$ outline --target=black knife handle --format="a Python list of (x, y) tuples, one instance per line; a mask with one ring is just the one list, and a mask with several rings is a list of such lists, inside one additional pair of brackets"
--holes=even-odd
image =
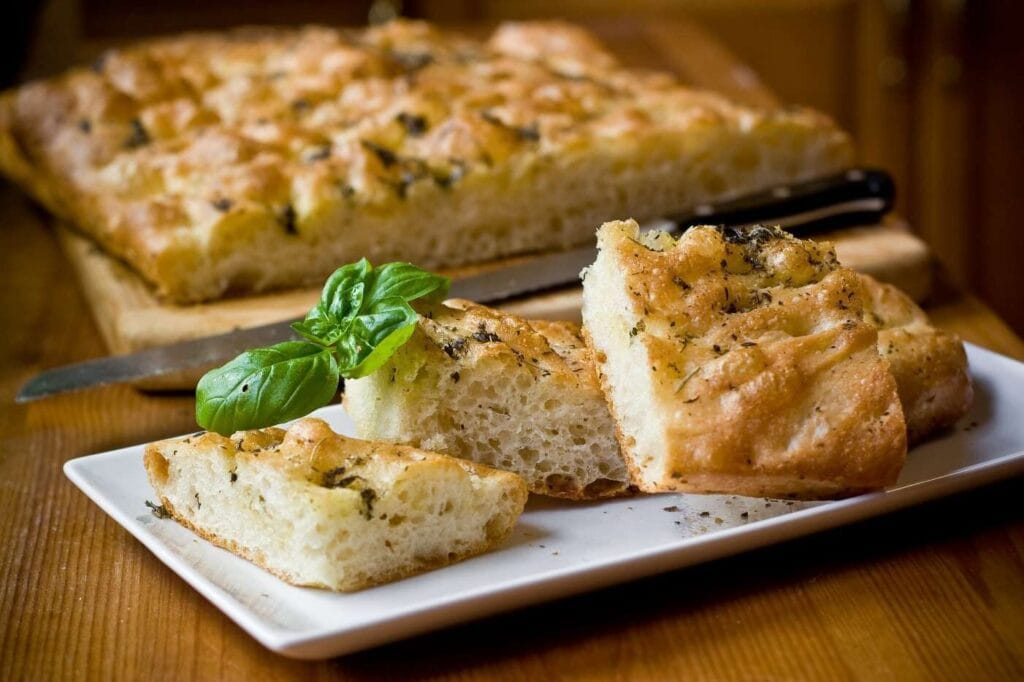
[(761, 223), (780, 226), (796, 234), (806, 234), (852, 225), (877, 223), (892, 209), (895, 197), (895, 188), (891, 176), (885, 171), (876, 169), (854, 168), (837, 174), (804, 182), (781, 185), (731, 200), (699, 205), (689, 214), (670, 219), (681, 232), (692, 226), (705, 224), (739, 226)]

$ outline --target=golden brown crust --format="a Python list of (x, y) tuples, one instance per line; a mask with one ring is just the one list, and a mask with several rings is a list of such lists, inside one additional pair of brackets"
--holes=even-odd
[[(315, 28), (182, 35), (110, 52), (94, 65), (5, 94), (0, 108), (0, 167), (57, 213), (68, 218), (176, 301), (209, 300), (230, 291), (248, 291), (320, 281), (344, 257), (406, 258), (431, 267), (586, 241), (592, 214), (676, 210), (679, 206), (649, 206), (650, 196), (618, 200), (611, 190), (596, 198), (569, 187), (559, 195), (568, 213), (547, 215), (526, 244), (516, 240), (513, 218), (489, 212), (486, 204), (529, 197), (537, 178), (582, 177), (580, 168), (602, 169), (597, 179), (635, 163), (657, 164), (690, 153), (723, 157), (698, 178), (660, 178), (667, 185), (675, 180), (677, 201), (697, 200), (838, 169), (850, 162), (850, 141), (825, 118), (805, 110), (763, 112), (737, 106), (714, 94), (682, 88), (666, 75), (624, 70), (590, 35), (578, 28), (559, 23), (505, 24), (487, 44), (464, 40), (423, 23), (398, 22), (360, 32)], [(408, 241), (409, 222), (430, 225), (429, 233)], [(441, 247), (448, 234), (456, 234), (473, 248)]]
[[(610, 384), (607, 356), (597, 355), (604, 385), (620, 429), (620, 444), (641, 489), (651, 491), (725, 492), (748, 495), (802, 498), (838, 497), (893, 484), (903, 464), (906, 448), (906, 430), (894, 380), (876, 348), (877, 332), (862, 316), (867, 293), (856, 273), (840, 267), (830, 245), (798, 240), (772, 228), (744, 232), (707, 227), (691, 229), (677, 243), (666, 235), (641, 237), (634, 223), (608, 223), (598, 232), (602, 258), (610, 258), (625, 285), (631, 323), (625, 343), (638, 345), (634, 358), (643, 358), (652, 393), (650, 400), (657, 437), (642, 441), (643, 425), (624, 415), (624, 388)], [(584, 317), (593, 345), (610, 353), (607, 337), (617, 331), (591, 323), (586, 306), (601, 305), (585, 298)], [(585, 288), (598, 287), (591, 282), (596, 266), (587, 273)], [(663, 458), (644, 449), (663, 447)]]
[[(460, 469), (474, 479), (483, 478), (499, 481), (510, 507), (521, 511), (528, 494), (524, 483), (516, 476), (486, 466), (404, 446), (362, 441), (338, 435), (321, 419), (304, 418), (286, 429), (272, 428), (235, 433), (230, 438), (209, 432), (148, 444), (143, 457), (147, 475), (167, 512), (178, 522), (209, 541), (244, 558), (292, 584), (350, 591), (395, 580), (465, 559), (499, 544), (511, 533), (515, 520), (503, 527), (488, 527), (488, 535), (479, 543), (454, 548), (440, 556), (416, 556), (410, 563), (382, 567), (369, 576), (346, 577), (339, 585), (320, 582), (287, 568), (280, 558), (272, 562), (259, 544), (241, 542), (212, 529), (213, 523), (197, 520), (200, 493), (206, 498), (217, 491), (196, 488), (197, 509), (179, 510), (169, 495), (172, 459), (193, 457), (205, 451), (217, 451), (232, 472), (244, 470), (262, 482), (269, 496), (271, 485), (286, 489), (272, 477), (309, 485), (292, 488), (294, 506), (321, 504), (309, 491), (329, 488), (350, 493), (347, 505), (334, 503), (329, 514), (354, 514), (369, 519), (372, 506), (393, 490), (409, 490), (408, 483), (446, 468)], [(296, 518), (306, 513), (326, 513), (320, 509), (296, 509)], [(274, 537), (261, 538), (261, 542), (274, 543)], [(368, 527), (367, 533), (381, 533)], [(400, 500), (406, 492), (397, 492)], [(325, 526), (333, 520), (325, 518)]]
[[(593, 367), (591, 352), (582, 337), (580, 325), (566, 321), (529, 320), (463, 299), (450, 299), (437, 309), (441, 315), (420, 318), (420, 329), (426, 338), (441, 349), (452, 359), (469, 366), (488, 358), (498, 358), (504, 363), (529, 366), (547, 379), (563, 382), (565, 390), (592, 390), (598, 387), (596, 372)], [(463, 311), (456, 315), (446, 314), (445, 308)]]
[(968, 411), (973, 399), (973, 389), (963, 343), (957, 336), (933, 327), (924, 311), (894, 285), (881, 283), (866, 275), (860, 275), (867, 294), (866, 319), (878, 327), (878, 347), (895, 378), (907, 425), (909, 441), (913, 444), (921, 441), (939, 430), (951, 426)]
[[(494, 476), (516, 482), (518, 477), (485, 465), (424, 451), (413, 447), (355, 439), (335, 433), (322, 419), (307, 417), (296, 422), (287, 429), (275, 427), (239, 432), (229, 438), (213, 432), (201, 432), (192, 437), (152, 443), (146, 446), (146, 456), (159, 456), (159, 450), (165, 443), (174, 442), (183, 449), (217, 448), (229, 453), (232, 458), (258, 463), (262, 467), (273, 469), (288, 476), (320, 485), (326, 472), (343, 468), (351, 475), (364, 473), (368, 477), (391, 469), (400, 468), (407, 472), (412, 466), (456, 466), (473, 476)], [(160, 472), (154, 465), (151, 471)], [(151, 468), (147, 459), (147, 469)]]

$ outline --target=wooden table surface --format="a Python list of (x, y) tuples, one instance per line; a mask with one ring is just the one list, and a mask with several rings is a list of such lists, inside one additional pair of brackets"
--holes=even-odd
[[(756, 552), (452, 628), (331, 661), (316, 663), (293, 661), (268, 652), (190, 588), (66, 480), (60, 466), (69, 458), (194, 430), (192, 396), (145, 395), (126, 387), (112, 387), (20, 406), (12, 403), (19, 385), (40, 369), (101, 355), (106, 351), (44, 216), (11, 187), (0, 184), (0, 274), (0, 566), (0, 679), (407, 679), (417, 677), (458, 680), (835, 679), (1023, 679), (1024, 670), (1024, 488), (1020, 479)], [(742, 73), (692, 25), (647, 25), (617, 45), (631, 63), (716, 74), (734, 95), (767, 102), (772, 97)], [(978, 301), (955, 291), (941, 291), (928, 309), (936, 323), (979, 345), (1024, 360), (1024, 343)], [(704, 41), (704, 62), (694, 64), (692, 45)]]

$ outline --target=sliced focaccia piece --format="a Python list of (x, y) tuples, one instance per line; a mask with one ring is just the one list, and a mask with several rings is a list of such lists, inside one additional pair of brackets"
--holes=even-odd
[(954, 335), (933, 327), (924, 311), (897, 287), (879, 282), (866, 275), (860, 275), (867, 293), (867, 319), (877, 326), (879, 351), (888, 362), (896, 381), (911, 443), (919, 442), (938, 430), (950, 426), (966, 413), (973, 399), (973, 389), (963, 342)]
[(175, 519), (207, 539), (259, 565), (292, 584), (353, 591), (452, 563), (490, 549), (508, 537), (528, 497), (523, 481), (511, 474), (442, 455), (405, 447), (356, 440), (335, 434), (322, 420), (307, 417), (286, 430), (276, 428), (239, 432), (228, 438), (212, 433), (152, 443), (145, 449), (145, 467), (163, 506)]
[(635, 221), (606, 223), (598, 232), (599, 256), (585, 274), (583, 319), (618, 430), (620, 444), (635, 483), (644, 491), (691, 491), (799, 498), (838, 497), (893, 484), (906, 457), (906, 428), (894, 380), (877, 349), (877, 331), (863, 318), (865, 294), (862, 281), (850, 270), (840, 267), (830, 245), (799, 240), (775, 228), (693, 228), (676, 241), (666, 233), (641, 234)]
[(465, 301), (451, 300), (422, 314), (415, 335), (381, 369), (362, 379), (346, 381), (345, 405), (362, 437), (416, 445), (512, 471), (523, 477), (533, 493), (576, 499), (603, 497), (623, 493), (628, 487), (628, 476), (615, 439), (613, 423), (599, 387), (590, 352), (581, 338), (579, 325), (568, 322), (529, 321)]

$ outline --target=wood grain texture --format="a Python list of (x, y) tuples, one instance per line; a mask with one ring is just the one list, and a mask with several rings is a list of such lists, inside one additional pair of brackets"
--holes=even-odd
[[(43, 220), (10, 186), (0, 186), (0, 277), (0, 514), (0, 679), (205, 680), (510, 680), (717, 680), (728, 679), (1003, 680), (1024, 678), (1024, 484), (1019, 480), (753, 553), (465, 625), (320, 664), (296, 662), (269, 653), (206, 602), (70, 484), (59, 468), (69, 458), (192, 430), (191, 396), (151, 396), (120, 386), (17, 407), (11, 402), (18, 385), (40, 369), (103, 354), (103, 345), (68, 266)], [(928, 308), (937, 323), (991, 349), (1024, 360), (1024, 343), (975, 299), (943, 289)]]

